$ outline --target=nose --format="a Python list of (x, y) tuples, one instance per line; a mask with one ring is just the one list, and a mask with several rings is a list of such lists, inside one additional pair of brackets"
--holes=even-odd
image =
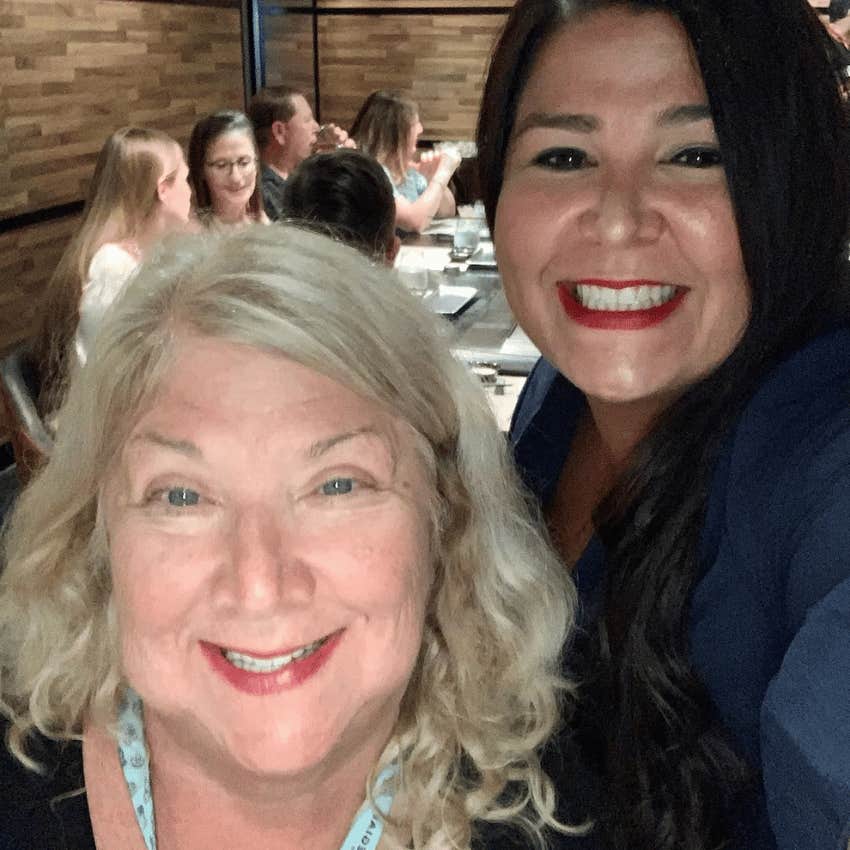
[(637, 170), (624, 170), (602, 175), (600, 184), (579, 216), (579, 226), (582, 236), (596, 242), (619, 246), (635, 242), (650, 242), (658, 238), (663, 229), (663, 216), (655, 206), (652, 187), (649, 180)]
[(228, 601), (244, 612), (263, 614), (271, 611), (309, 605), (315, 589), (315, 579), (312, 571), (299, 555), (297, 549), (298, 532), (284, 514), (263, 505), (242, 510), (234, 520), (229, 557), (223, 565), (222, 585)]

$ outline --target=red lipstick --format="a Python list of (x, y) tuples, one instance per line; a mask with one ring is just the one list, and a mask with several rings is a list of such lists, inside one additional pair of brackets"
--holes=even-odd
[[(279, 670), (267, 673), (249, 671), (236, 666), (226, 658), (221, 647), (205, 641), (200, 642), (201, 649), (214, 672), (239, 691), (256, 696), (265, 696), (296, 688), (314, 675), (323, 667), (340, 642), (345, 630), (341, 630), (328, 637), (322, 645), (312, 653), (289, 663)], [(286, 650), (272, 653), (242, 653), (258, 658), (269, 658), (289, 654)]]
[(624, 330), (641, 330), (661, 323), (679, 307), (688, 291), (677, 286), (675, 293), (671, 299), (663, 304), (644, 309), (632, 310), (611, 310), (589, 309), (580, 303), (575, 294), (575, 287), (579, 285), (593, 286), (617, 290), (642, 286), (661, 286), (666, 285), (657, 281), (645, 280), (621, 280), (584, 279), (571, 283), (558, 284), (558, 296), (564, 310), (573, 321), (586, 327), (597, 329)]

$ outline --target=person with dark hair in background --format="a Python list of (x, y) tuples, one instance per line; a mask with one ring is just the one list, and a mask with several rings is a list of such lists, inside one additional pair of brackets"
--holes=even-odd
[(284, 188), (281, 209), (282, 216), (299, 220), (324, 232), (330, 232), (372, 257), (392, 266), (401, 242), (395, 234), (395, 206), (392, 187), (383, 169), (374, 159), (356, 150), (336, 150), (311, 156), (296, 168)]
[(564, 846), (645, 850), (844, 850), (850, 837), (850, 295), (845, 282), (850, 181), (846, 117), (829, 57), (828, 35), (804, 0), (518, 0), (496, 49), (484, 93), (477, 137), (482, 185), (506, 294), (519, 323), (543, 354), (518, 404), (510, 432), (516, 459), (543, 510), (566, 567), (574, 571), (581, 599), (580, 637), (566, 651), (566, 668), (579, 679), (578, 710), (547, 758), (569, 820), (590, 817), (594, 831)]
[(248, 113), (253, 124), (262, 163), (261, 186), (265, 208), (271, 220), (275, 221), (282, 217), (281, 206), (283, 191), (290, 174), (302, 161), (311, 155), (317, 143), (319, 130), (323, 130), (333, 138), (335, 146), (354, 146), (346, 132), (331, 123), (322, 129), (315, 120), (311, 107), (303, 93), (293, 87), (284, 86), (260, 90), (251, 100)]
[(194, 194), (198, 218), (206, 227), (221, 228), (240, 227), (254, 222), (267, 223), (258, 177), (259, 153), (251, 122), (244, 113), (233, 110), (221, 110), (199, 120), (192, 129), (189, 145), (189, 178)]

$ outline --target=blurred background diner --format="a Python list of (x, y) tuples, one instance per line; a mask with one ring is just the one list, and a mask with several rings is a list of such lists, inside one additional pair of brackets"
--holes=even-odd
[(267, 223), (260, 182), (260, 156), (252, 124), (244, 113), (234, 110), (220, 110), (199, 120), (192, 129), (188, 147), (189, 179), (193, 191), (198, 220), (205, 227), (219, 229), (237, 227), (252, 223)]
[(359, 147), (381, 163), (392, 183), (396, 202), (396, 225), (402, 231), (422, 232), (434, 218), (445, 218), (455, 215), (456, 203), (448, 184), (461, 160), (454, 148), (417, 155), (417, 145), (423, 130), (417, 105), (399, 91), (380, 90), (369, 94), (354, 120), (351, 130), (351, 135)]

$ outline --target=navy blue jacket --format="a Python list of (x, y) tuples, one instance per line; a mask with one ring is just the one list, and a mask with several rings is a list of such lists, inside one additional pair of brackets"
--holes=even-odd
[[(850, 328), (820, 336), (780, 365), (766, 378), (725, 441), (714, 470), (700, 549), (706, 573), (693, 592), (689, 633), (692, 665), (710, 692), (720, 719), (731, 733), (741, 755), (762, 772), (763, 793), (738, 833), (733, 850), (847, 850), (850, 839)], [(525, 481), (544, 507), (551, 500), (584, 400), (582, 394), (543, 359), (530, 375), (515, 412), (510, 434), (516, 459)], [(586, 626), (598, 616), (602, 601), (606, 558), (601, 542), (593, 537), (574, 572), (581, 600), (580, 624)], [(575, 777), (561, 775), (559, 794), (570, 796)], [(593, 840), (563, 844), (570, 847), (595, 847)]]

